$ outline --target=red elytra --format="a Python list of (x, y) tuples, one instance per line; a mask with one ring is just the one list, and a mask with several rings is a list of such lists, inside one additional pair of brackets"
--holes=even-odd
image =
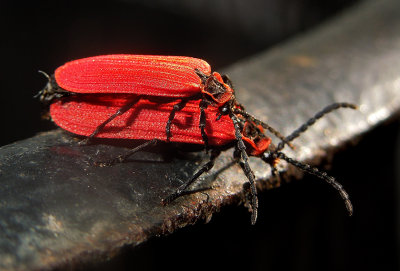
[[(66, 97), (51, 104), (50, 109), (50, 113), (53, 120), (57, 125), (66, 130), (73, 133), (84, 136), (90, 136), (93, 131), (106, 119), (129, 101), (129, 96), (120, 95), (116, 97), (108, 95), (85, 95), (76, 97)], [(127, 111), (123, 115), (119, 116), (102, 129), (95, 137), (104, 138), (139, 139), (150, 140), (155, 138), (166, 141), (165, 126), (171, 111), (176, 102), (162, 103), (141, 99)], [(173, 135), (170, 140), (174, 142), (181, 142), (195, 144), (203, 144), (203, 142), (198, 124), (200, 116), (199, 107), (199, 101), (190, 101), (183, 110), (177, 112), (175, 116), (171, 130)], [(210, 145), (223, 145), (232, 142), (235, 138), (234, 130), (232, 122), (228, 116), (222, 116), (220, 120), (215, 121), (215, 116), (218, 111), (215, 108), (211, 107), (206, 110), (206, 131), (208, 135)]]
[(197, 69), (208, 76), (211, 72), (211, 67), (206, 61), (192, 57), (172, 56), (132, 55), (122, 55), (105, 55), (85, 58), (72, 61), (65, 64), (56, 69), (55, 74), (55, 79), (58, 85), (65, 90), (78, 93), (125, 93), (165, 97), (187, 97), (199, 93), (201, 88), (202, 82), (194, 70)]

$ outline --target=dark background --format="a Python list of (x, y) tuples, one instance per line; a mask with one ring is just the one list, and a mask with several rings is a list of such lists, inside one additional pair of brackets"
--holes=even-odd
[[(2, 37), (0, 45), (2, 56), (0, 68), (2, 129), (0, 141), (3, 145), (32, 136), (39, 132), (54, 128), (53, 124), (40, 118), (43, 107), (32, 97), (46, 84), (46, 79), (36, 71), (41, 70), (50, 73), (67, 61), (83, 57), (114, 53), (184, 55), (202, 58), (208, 61), (216, 70), (282, 42), (319, 24), (356, 2), (348, 0), (336, 0), (322, 1), (313, 0), (225, 1), (129, 1), (34, 1), (30, 2), (0, 1), (0, 25)], [(350, 180), (345, 184), (355, 206), (355, 215), (351, 218), (346, 217), (342, 203), (333, 189), (327, 189), (325, 184), (310, 178), (264, 193), (260, 197), (260, 217), (256, 226), (250, 227), (248, 212), (242, 207), (226, 208), (207, 225), (199, 225), (184, 229), (170, 236), (155, 239), (134, 249), (128, 247), (116, 258), (96, 266), (83, 265), (82, 269), (140, 268), (145, 269), (217, 269), (281, 270), (285, 268), (295, 270), (377, 270), (398, 270), (397, 200), (396, 169), (399, 159), (399, 137), (399, 126), (397, 122), (377, 129), (365, 137), (358, 145), (338, 154), (333, 161), (331, 174), (341, 180)], [(366, 173), (366, 168), (376, 169)]]
[(40, 104), (32, 98), (46, 83), (46, 78), (37, 72), (39, 69), (51, 74), (59, 66), (68, 61), (79, 58), (112, 53), (183, 55), (197, 57), (207, 60), (215, 70), (260, 51), (289, 37), (313, 26), (352, 2), (348, 0), (331, 0), (321, 4), (319, 0), (253, 1), (228, 1), (203, 0), (199, 1), (139, 1), (28, 1), (22, 5), (19, 1), (0, 1), (0, 24), (2, 36), (0, 46), (2, 54), (0, 69), (1, 83), (1, 110), (3, 131), (0, 137), (0, 146), (28, 137), (54, 126), (40, 119)]

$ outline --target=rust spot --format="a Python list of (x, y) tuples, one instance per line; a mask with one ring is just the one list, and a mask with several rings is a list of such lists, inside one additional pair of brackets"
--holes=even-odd
[(316, 59), (309, 56), (303, 55), (293, 55), (289, 57), (288, 58), (288, 63), (289, 61), (291, 65), (294, 65), (302, 67), (315, 67), (317, 63)]

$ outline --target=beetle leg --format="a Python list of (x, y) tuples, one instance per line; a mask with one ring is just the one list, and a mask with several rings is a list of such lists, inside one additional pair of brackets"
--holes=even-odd
[(101, 132), (102, 128), (103, 130), (105, 126), (117, 117), (125, 113), (135, 104), (141, 99), (141, 96), (139, 95), (134, 98), (126, 104), (117, 110), (118, 111), (109, 117), (109, 118), (99, 125), (97, 127), (93, 133), (85, 139), (79, 142), (79, 144), (86, 144), (92, 140), (97, 134)]
[(207, 152), (209, 148), (208, 141), (208, 137), (205, 131), (206, 123), (206, 118), (205, 109), (206, 109), (208, 105), (205, 101), (201, 101), (200, 104), (200, 118), (199, 127), (201, 130), (201, 135), (205, 145), (206, 150)]
[(265, 162), (270, 165), (272, 180), (268, 180), (269, 185), (271, 185), (271, 187), (278, 187), (280, 184), (281, 183), (280, 174), (277, 168), (277, 163), (278, 165), (279, 159), (275, 156), (277, 155), (273, 155), (273, 152), (267, 151), (263, 153), (263, 154), (260, 158)]
[(102, 167), (110, 166), (115, 165), (115, 164), (124, 162), (126, 160), (135, 153), (149, 146), (153, 146), (160, 142), (161, 140), (155, 138), (140, 145), (132, 149), (128, 152), (124, 154), (120, 155), (109, 161), (103, 162), (94, 162), (94, 165)]
[(171, 125), (173, 120), (174, 120), (176, 112), (177, 112), (183, 109), (189, 101), (198, 99), (200, 98), (198, 94), (195, 95), (181, 99), (181, 101), (174, 105), (174, 106), (171, 112), (170, 113), (166, 126), (166, 134), (167, 138), (166, 141), (169, 142), (170, 142), (170, 138), (172, 137), (171, 130)]
[[(163, 199), (162, 200), (162, 204), (164, 205), (168, 204), (184, 194), (188, 194), (188, 187), (196, 181), (203, 173), (207, 172), (212, 169), (215, 163), (216, 158), (220, 155), (221, 151), (221, 150), (217, 149), (213, 149), (211, 153), (210, 159), (200, 170), (196, 172), (190, 180), (182, 184), (175, 192), (171, 194), (167, 197)], [(200, 190), (196, 190), (192, 192), (202, 191)]]
[(251, 216), (251, 224), (253, 225), (256, 223), (258, 211), (258, 202), (256, 185), (255, 180), (255, 176), (249, 165), (248, 161), (249, 159), (247, 154), (245, 145), (242, 139), (242, 135), (240, 125), (240, 121), (237, 116), (230, 112), (230, 117), (233, 122), (235, 130), (235, 135), (237, 142), (236, 150), (241, 154), (241, 161), (239, 163), (243, 170), (250, 184), (252, 213)]

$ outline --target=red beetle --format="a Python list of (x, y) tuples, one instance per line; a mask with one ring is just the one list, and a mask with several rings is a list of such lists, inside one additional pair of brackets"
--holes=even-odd
[(233, 89), (225, 83), (221, 75), (215, 72), (211, 73), (210, 65), (206, 61), (196, 58), (177, 56), (154, 56), (132, 55), (104, 55), (71, 61), (56, 69), (54, 76), (50, 79), (48, 84), (39, 94), (41, 100), (45, 102), (68, 95), (87, 94), (110, 94), (114, 96), (118, 94), (130, 94), (131, 98), (116, 114), (111, 116), (88, 137), (93, 138), (105, 125), (117, 116), (121, 115), (140, 99), (165, 98), (164, 102), (180, 99), (179, 103), (174, 105), (165, 128), (168, 142), (171, 136), (171, 124), (176, 112), (183, 109), (188, 101), (195, 100), (202, 100), (199, 104), (200, 112), (200, 127), (203, 140), (207, 147), (208, 139), (205, 130), (205, 109), (211, 105), (220, 110), (219, 117), (228, 113), (226, 106), (235, 101)]
[[(182, 195), (199, 176), (213, 167), (215, 160), (224, 148), (234, 145), (235, 149), (234, 154), (250, 183), (251, 192), (252, 224), (256, 223), (258, 203), (254, 175), (248, 163), (248, 155), (256, 156), (271, 165), (273, 174), (277, 174), (276, 164), (282, 159), (309, 173), (316, 175), (325, 180), (338, 190), (343, 199), (350, 214), (352, 213), (352, 205), (346, 192), (336, 180), (318, 169), (291, 159), (281, 152), (284, 146), (296, 138), (317, 120), (326, 114), (341, 107), (356, 108), (353, 104), (345, 103), (335, 103), (325, 108), (288, 136), (284, 137), (276, 130), (247, 113), (242, 105), (237, 102), (230, 80), (216, 72), (211, 73), (210, 65), (203, 60), (194, 58), (177, 56), (106, 55), (105, 55), (77, 60), (69, 62), (57, 69), (47, 85), (38, 95), (43, 102), (53, 102), (50, 107), (50, 114), (57, 125), (70, 132), (89, 137), (140, 139), (150, 140), (129, 153), (114, 160), (107, 164), (122, 160), (133, 153), (159, 140), (198, 144), (205, 144), (206, 148), (213, 146), (210, 159), (194, 176), (163, 201), (167, 203)], [(282, 140), (277, 146), (271, 145), (271, 139), (265, 135), (264, 128)]]

